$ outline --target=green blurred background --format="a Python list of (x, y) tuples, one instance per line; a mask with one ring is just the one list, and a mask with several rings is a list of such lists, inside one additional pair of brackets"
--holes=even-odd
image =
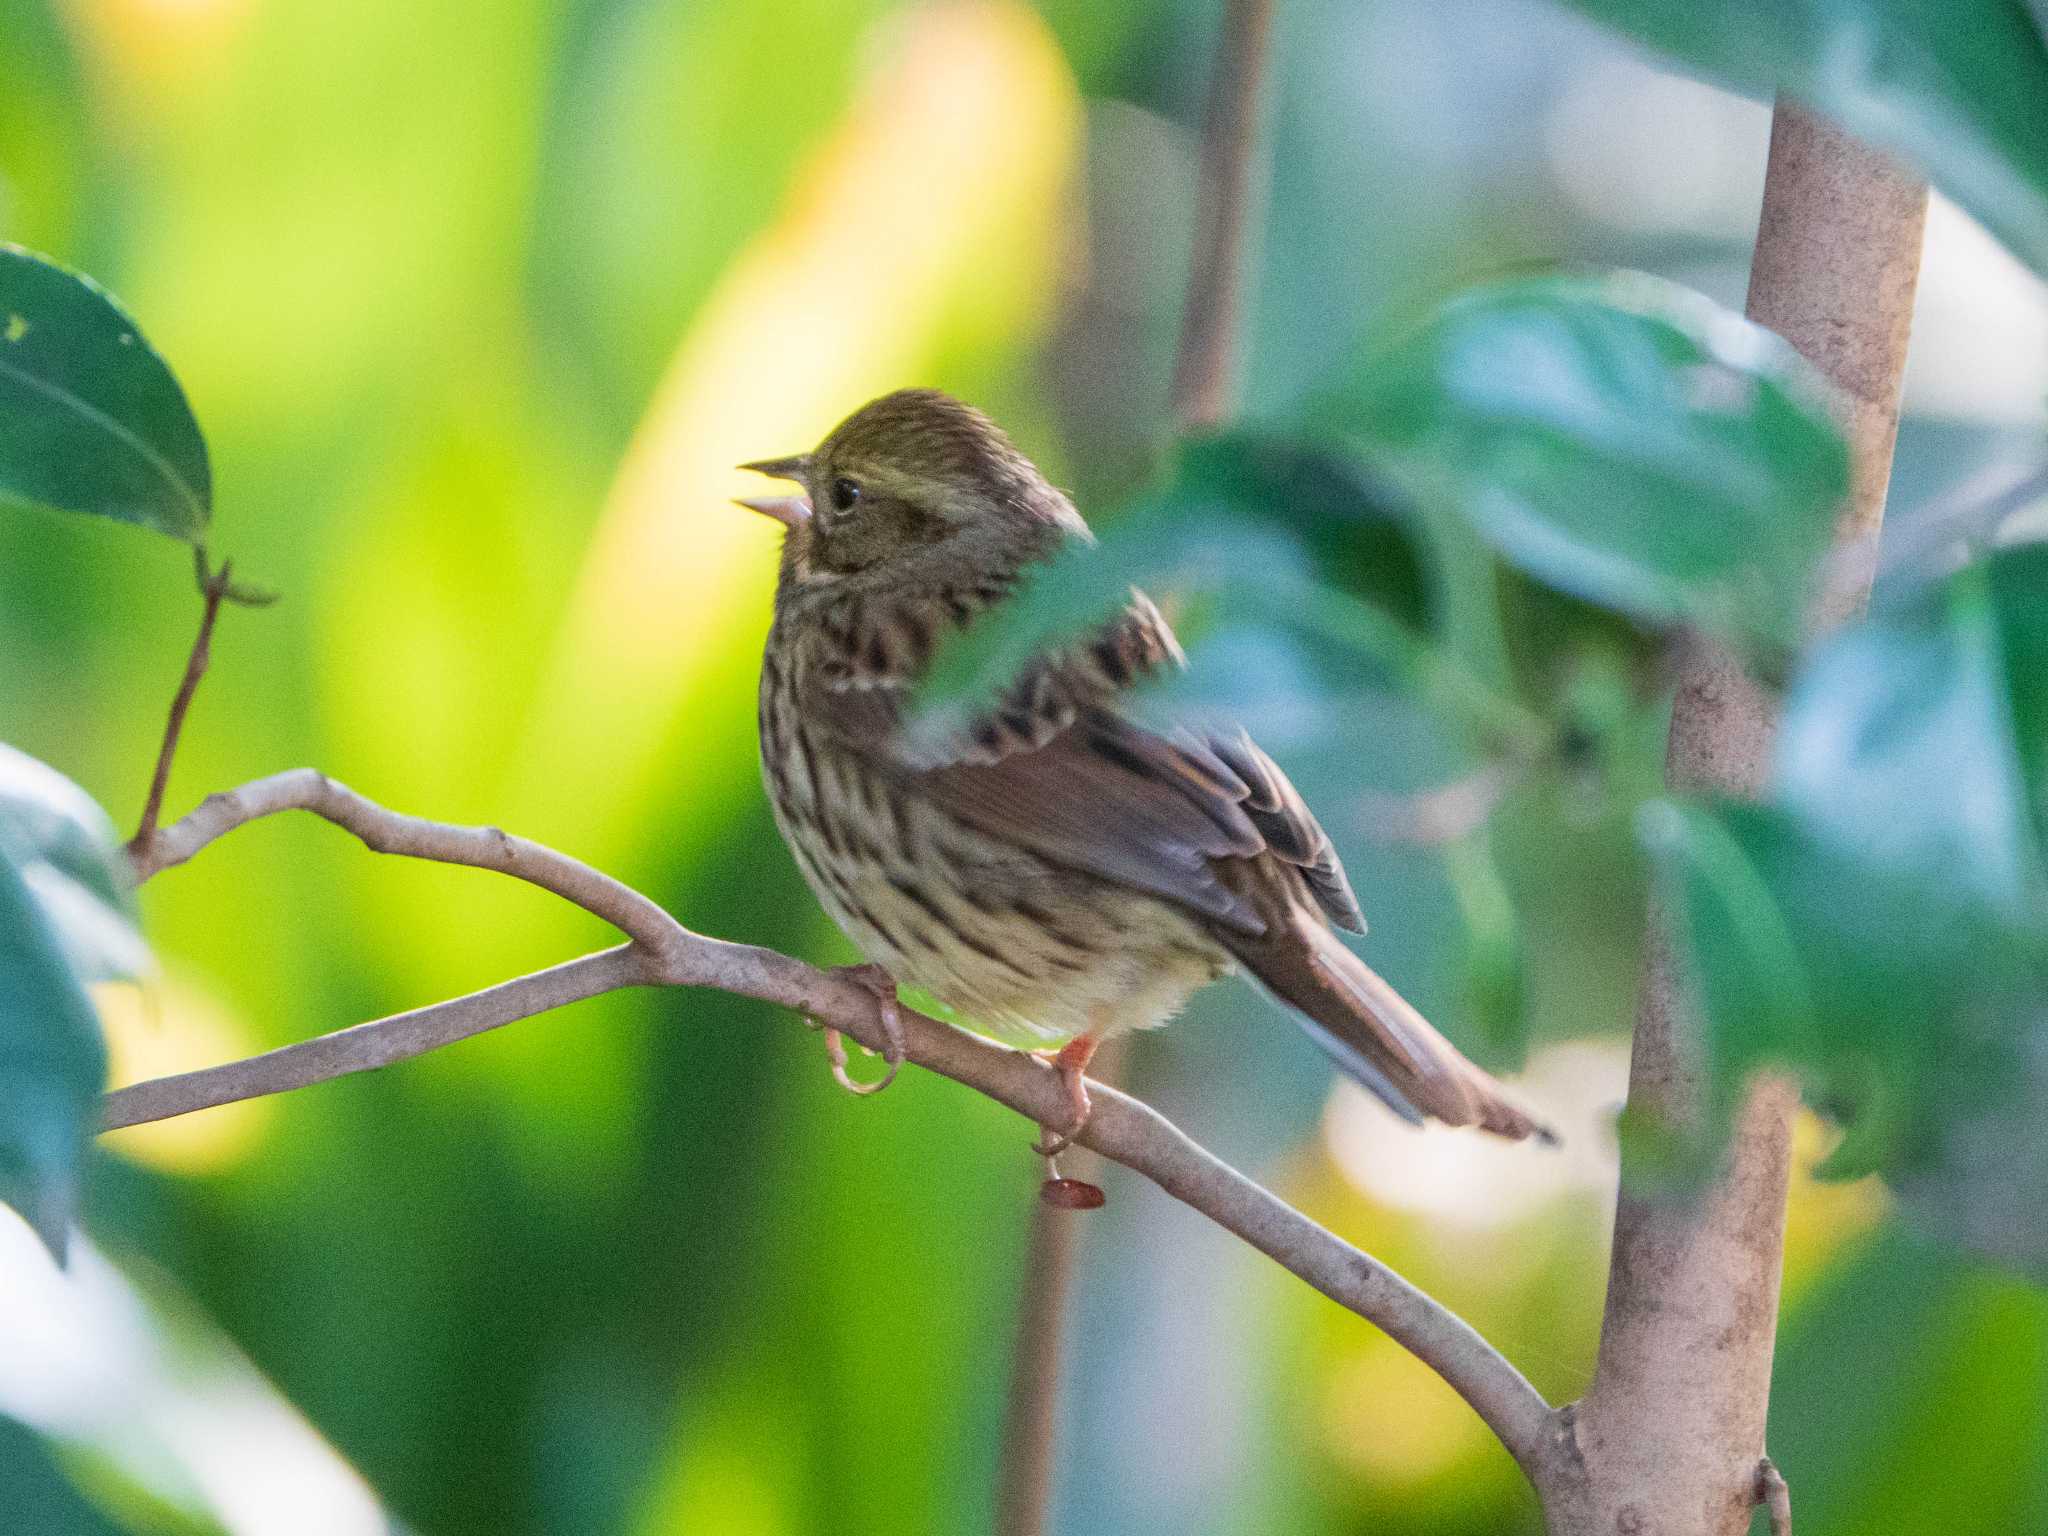
[[(218, 550), (284, 601), (224, 618), (170, 804), (310, 762), (400, 810), (504, 825), (609, 868), (702, 930), (831, 962), (853, 958), (798, 882), (757, 789), (752, 695), (774, 560), (773, 530), (728, 508), (736, 462), (803, 447), (864, 398), (903, 383), (939, 384), (984, 405), (1089, 508), (1112, 507), (1156, 462), (1192, 222), (1194, 142), (1217, 17), (1213, 2), (742, 0), (0, 0), (0, 234), (95, 274), (123, 297), (185, 382), (215, 452)], [(959, 1533), (986, 1528), (1035, 1179), (1021, 1121), (915, 1071), (871, 1103), (832, 1087), (817, 1038), (758, 1004), (682, 994), (604, 998), (382, 1073), (109, 1138), (76, 1274), (60, 1283), (9, 1215), (0, 1222), (0, 1496), (23, 1532)], [(1128, 1080), (1195, 1135), (1462, 1309), (1557, 1401), (1584, 1386), (1596, 1332), (1641, 887), (1626, 839), (1555, 782), (1525, 786), (1481, 838), (1431, 853), (1386, 840), (1366, 799), (1437, 783), (1460, 766), (1413, 708), (1362, 693), (1358, 752), (1324, 772), (1289, 760), (1291, 692), (1224, 646), (1206, 664), (1239, 670), (1257, 730), (1337, 827), (1375, 931), (1368, 953), (1471, 1050), (1506, 1068), (1504, 1038), (1534, 1038), (1524, 1090), (1572, 1132), (1558, 1157), (1398, 1129), (1248, 990), (1224, 988), (1132, 1054)], [(1280, 414), (1378, 335), (1460, 283), (1533, 265), (1639, 265), (1740, 303), (1769, 113), (1663, 71), (1539, 0), (1299, 0), (1282, 6), (1244, 373), (1247, 414)], [(1064, 1393), (1054, 1528), (1064, 1533), (1494, 1533), (1537, 1529), (1514, 1467), (1453, 1395), (1379, 1336), (1152, 1189), (1112, 1170), (1108, 1211), (1089, 1220)], [(1797, 1184), (1771, 1448), (1796, 1488), (1803, 1534), (2048, 1531), (2048, 1300), (1899, 1231), (1881, 1187)], [(258, 824), (146, 890), (161, 983), (104, 1000), (120, 1081), (205, 1064), (477, 987), (606, 941), (596, 922), (502, 878), (375, 858), (309, 817)], [(13, 512), (0, 521), (0, 733), (132, 817), (197, 613), (183, 550), (117, 526)], [(1986, 236), (1941, 202), (1931, 228), (1893, 516), (2025, 456), (2048, 384), (2048, 303)], [(1440, 627), (1475, 668), (1510, 667), (1451, 586)], [(1654, 714), (1622, 734), (1646, 779), (1662, 746)]]

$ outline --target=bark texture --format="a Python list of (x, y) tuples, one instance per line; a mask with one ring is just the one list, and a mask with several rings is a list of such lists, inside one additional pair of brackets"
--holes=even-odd
[[(1795, 1088), (1769, 1077), (1753, 1085), (1738, 1120), (1728, 1166), (1719, 1181), (1690, 1199), (1625, 1193), (1619, 1203), (1602, 1339), (1593, 1387), (1570, 1417), (1563, 1478), (1545, 1496), (1553, 1532), (1566, 1536), (1741, 1536), (1757, 1503), (1778, 1303)], [(1867, 597), (1882, 520), (1922, 238), (1926, 189), (1891, 162), (1794, 104), (1780, 100), (1774, 119), (1766, 187), (1748, 301), (1749, 315), (1790, 340), (1834, 386), (1855, 462), (1851, 495), (1838, 521), (1838, 547), (1812, 611), (1817, 628), (1851, 618)], [(1762, 788), (1771, 748), (1775, 706), (1723, 650), (1699, 644), (1684, 658), (1667, 755), (1672, 786), (1750, 795)], [(1630, 1087), (1631, 1109), (1683, 1126), (1696, 1121), (1702, 1100), (1698, 1032), (1676, 978), (1661, 919), (1654, 926), (1636, 1028)]]

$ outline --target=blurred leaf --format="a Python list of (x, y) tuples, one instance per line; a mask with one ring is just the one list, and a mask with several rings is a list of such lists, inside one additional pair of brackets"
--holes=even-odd
[(1453, 506), (1503, 557), (1551, 586), (1653, 625), (1695, 623), (1768, 656), (1789, 651), (1847, 479), (1847, 449), (1797, 355), (1782, 341), (1695, 293), (1638, 273), (1601, 278), (1551, 277), (1491, 285), (1455, 298), (1391, 351), (1373, 359), (1331, 412), (1416, 490)]
[(2048, 908), (2048, 882), (2040, 842), (2048, 794), (2048, 546), (2010, 548), (1833, 636), (1810, 658), (1789, 696), (1775, 752), (1775, 798), (1816, 837), (1825, 838), (1857, 860), (1901, 877), (1947, 886), (2018, 924)]
[(210, 515), (211, 485), (205, 445), (178, 382), (126, 313), (95, 283), (12, 245), (0, 245), (0, 500), (14, 499), (133, 523), (197, 543)]
[(79, 979), (85, 982), (132, 978), (149, 970), (149, 955), (140, 935), (132, 875), (106, 814), (83, 790), (48, 765), (0, 742), (0, 860), (9, 860), (40, 904)]
[(96, 1019), (49, 920), (10, 858), (0, 858), (0, 1199), (21, 1211), (54, 1254), (62, 1256), (106, 1071), (106, 1058)]
[[(1813, 836), (1886, 881), (1922, 886), (2016, 934), (2040, 935), (2048, 903), (2042, 839), (2048, 830), (2048, 546), (2012, 546), (1883, 608), (1829, 641), (1808, 663), (1789, 701), (1777, 748), (1777, 798)], [(2016, 1032), (2010, 1040), (1961, 1039), (1936, 1064), (1978, 1074), (1965, 1090), (1938, 1094), (1939, 1120), (1919, 1141), (1916, 1157), (1898, 1182), (1908, 1210), (1922, 1226), (1973, 1248), (2048, 1275), (2048, 1153), (2038, 1131), (2048, 1107), (2048, 998), (2038, 994), (2006, 1020)], [(1917, 1028), (1937, 1038), (1996, 981), (1976, 971), (1966, 945), (1964, 953), (1922, 955), (1937, 982), (1922, 1000), (1930, 1015)], [(1917, 948), (1917, 935), (1874, 929), (1868, 942)], [(1857, 875), (1860, 905), (1870, 877)]]
[[(1117, 517), (1095, 541), (1074, 540), (1035, 573), (1019, 596), (942, 649), (921, 693), (912, 739), (926, 748), (947, 738), (1037, 656), (1067, 644), (1120, 609), (1135, 588), (1154, 598), (1187, 645), (1198, 648), (1211, 633), (1263, 631), (1365, 674), (1377, 684), (1437, 698), (1467, 722), (1505, 733), (1529, 728), (1514, 707), (1464, 674), (1397, 613), (1419, 615), (1426, 606), (1420, 559), (1385, 485), (1344, 453), (1319, 444), (1243, 433), (1185, 445), (1166, 484)], [(1233, 690), (1246, 679), (1198, 667), (1189, 678), (1163, 677), (1166, 708), (1215, 706), (1213, 684)]]
[(1728, 804), (1657, 807), (1644, 826), (1683, 935), (1690, 969), (1708, 1020), (1717, 1104), (1727, 1111), (1750, 1070), (1770, 1062), (1798, 1068), (1819, 1105), (1846, 1123), (1848, 1135), (1822, 1171), (1832, 1177), (1881, 1169), (1893, 1175), (1931, 1162), (1955, 1117), (2004, 1103), (2038, 1041), (2044, 953), (2037, 934), (2011, 924), (1966, 888), (1927, 871), (1907, 873), (1868, 863), (1778, 807)]
[(1704, 5), (1683, 0), (1571, 0), (1576, 8), (1682, 60), (1717, 80), (1767, 98), (1782, 90), (1825, 111), (1851, 132), (1911, 159), (2038, 271), (2048, 271), (2048, 137), (2040, 127), (2048, 102), (2048, 40), (2027, 0), (1748, 0)]

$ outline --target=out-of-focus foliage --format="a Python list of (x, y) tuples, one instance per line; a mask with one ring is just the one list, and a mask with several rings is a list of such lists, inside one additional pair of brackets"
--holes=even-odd
[(2048, 811), (2048, 545), (2009, 548), (1893, 602), (1823, 644), (1795, 681), (1787, 702), (1769, 803), (1662, 809), (1649, 825), (1679, 899), (1719, 1064), (1716, 1080), (1731, 1086), (1760, 1061), (1794, 1062), (1850, 1130), (1831, 1162), (1843, 1172), (1882, 1168), (1905, 1183), (1913, 1210), (1983, 1250), (2048, 1271), (2048, 1178), (2037, 1135), (2048, 1086), (2048, 899), (2042, 818)]
[(1681, 0), (1571, 0), (1572, 4), (1732, 86), (1770, 95), (1782, 89), (1826, 111), (1850, 130), (1913, 160), (2039, 271), (2048, 271), (2048, 145), (2040, 131), (2040, 105), (2048, 96), (2048, 30), (2030, 0), (1745, 0), (1704, 6)]
[(0, 743), (0, 859), (12, 865), (42, 907), (76, 975), (85, 982), (133, 979), (147, 970), (148, 958), (137, 932), (138, 919), (131, 872), (106, 815), (81, 789), (49, 766)]
[[(931, 382), (983, 403), (1103, 524), (1102, 559), (1185, 597), (1197, 665), (1160, 706), (1228, 710), (1282, 760), (1340, 842), (1374, 927), (1366, 951), (1450, 1032), (1568, 1120), (1570, 1148), (1549, 1160), (1378, 1119), (1263, 1002), (1221, 987), (1132, 1054), (1131, 1085), (1220, 1151), (1446, 1296), (1561, 1401), (1584, 1385), (1597, 1322), (1616, 1102), (1649, 864), (1634, 834), (1662, 755), (1654, 627), (1675, 613), (1782, 640), (1812, 529), (1763, 518), (1728, 478), (1804, 506), (1838, 466), (1775, 369), (1718, 365), (1740, 322), (1580, 309), (1584, 282), (1493, 282), (1530, 265), (1640, 266), (1735, 303), (1761, 159), (1761, 113), (1646, 70), (1536, 0), (1302, 0), (1279, 11), (1271, 192), (1248, 342), (1249, 421), (1156, 472), (1214, 7), (841, 0), (507, 0), (457, 7), (1, 0), (0, 235), (99, 276), (146, 321), (208, 424), (221, 480), (218, 537), (284, 604), (225, 615), (167, 808), (274, 768), (311, 761), (404, 810), (508, 825), (605, 865), (707, 932), (845, 960), (775, 840), (755, 783), (752, 692), (774, 554), (767, 527), (724, 508), (734, 462), (803, 446), (874, 391)], [(891, 1532), (985, 1528), (1034, 1168), (1015, 1117), (916, 1073), (870, 1104), (844, 1100), (791, 1020), (725, 996), (615, 996), (348, 1083), (107, 1138), (86, 1224), (148, 1294), (190, 1298), (87, 1330), (182, 1363), (204, 1392), (0, 1350), (0, 1409), (50, 1439), (0, 1442), (0, 1494), (45, 1500), (47, 1529), (383, 1532)], [(1535, 1519), (1511, 1464), (1449, 1393), (1370, 1331), (1150, 1189), (1111, 1176), (1077, 1296), (1055, 1529), (1136, 1535), (1312, 1529), (1500, 1536)], [(1925, 1123), (1866, 1114), (1845, 1156), (1882, 1160), (1901, 1183), (1795, 1181), (1774, 1451), (1801, 1492), (1802, 1531), (2034, 1529), (2048, 1497), (2019, 1448), (2044, 1432), (2039, 1296), (1902, 1236), (1894, 1208), (2038, 1228), (1980, 1193), (2019, 1119), (1904, 1161)], [(383, 860), (309, 819), (255, 825), (150, 886), (144, 904), (163, 976), (101, 995), (116, 1081), (196, 1066), (449, 995), (609, 940), (597, 924), (509, 881)], [(0, 531), (0, 730), (117, 809), (137, 805), (195, 614), (181, 552), (96, 521), (10, 509)], [(1798, 1019), (1765, 1013), (1753, 1056), (1806, 1061), (1842, 1112), (1967, 1087), (1972, 1060), (1926, 1061), (1900, 1032), (1855, 1059), (1801, 1057)], [(1462, 316), (1579, 382), (1573, 438), (1501, 428), (1441, 318)], [(2038, 437), (2039, 389), (1998, 419), (1907, 423), (1900, 483), (1939, 490)], [(1662, 525), (1602, 514), (1691, 485), (1705, 533), (1733, 510), (1798, 547), (1735, 549), (1777, 596), (1743, 595)], [(1763, 852), (1793, 868), (1810, 833), (1899, 803), (1795, 807), (1789, 769)], [(1884, 846), (1916, 870), (1986, 830), (1911, 808)], [(1403, 405), (1398, 445), (1332, 426), (1330, 378)], [(1884, 657), (1964, 656), (1945, 610), (1920, 631), (1870, 630)], [(2007, 341), (1923, 326), (1915, 354), (1964, 353), (1973, 380)], [(1643, 538), (1604, 583), (1546, 550)], [(5, 1285), (25, 1329), (83, 1282), (36, 1271), (54, 1290)], [(383, 1501), (338, 1479), (280, 1397), (301, 1410)], [(1460, 473), (1478, 455), (1484, 482), (1396, 474), (1390, 446)], [(1914, 107), (1910, 148), (1942, 177), (1947, 136)], [(1953, 138), (1996, 147), (2003, 106), (1974, 103)], [(1986, 288), (1931, 245), (1929, 292)], [(1403, 839), (1418, 803), (1453, 835), (1442, 848)], [(1610, 109), (1646, 99), (1650, 128), (1615, 128)], [(1971, 201), (2017, 244), (2025, 217)], [(1642, 384), (1659, 436), (1622, 408)], [(1730, 841), (1714, 807), (1677, 813)], [(1492, 306), (1443, 300), (1482, 279)]]
[(1543, 745), (1513, 738), (1513, 703), (1457, 686), (1422, 617), (1420, 503), (1439, 503), (1503, 558), (1548, 585), (1651, 627), (1690, 623), (1773, 659), (1791, 650), (1848, 474), (1846, 447), (1803, 364), (1780, 339), (1698, 296), (1635, 273), (1608, 279), (1528, 279), (1479, 289), (1455, 298), (1397, 346), (1358, 368), (1356, 383), (1324, 402), (1309, 436), (1217, 438), (1184, 455), (1172, 479), (1092, 545), (1076, 541), (1008, 608), (944, 651), (926, 690), (926, 729), (940, 736), (1043, 648), (1067, 643), (1117, 609), (1135, 586), (1182, 614), (1184, 636), (1199, 639), (1208, 610), (1253, 617), (1283, 638), (1304, 631), (1335, 647), (1339, 666), (1370, 670), (1477, 726), (1484, 745), (1502, 753)]
[(49, 918), (30, 891), (22, 870), (0, 857), (0, 1111), (0, 1199), (26, 1216), (53, 1251), (61, 1254), (74, 1209), (96, 1101), (105, 1079), (106, 1059), (94, 1015)]
[(149, 964), (139, 936), (129, 878), (104, 815), (80, 788), (46, 765), (0, 743), (0, 1199), (23, 1213), (54, 1252), (62, 1253), (106, 1073), (106, 1056), (84, 983), (136, 976)]

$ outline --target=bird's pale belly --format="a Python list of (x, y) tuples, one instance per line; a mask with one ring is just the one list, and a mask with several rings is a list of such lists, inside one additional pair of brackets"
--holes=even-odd
[(1163, 1023), (1198, 989), (1231, 969), (1229, 957), (1180, 911), (1155, 899), (1050, 865), (1025, 851), (999, 844), (917, 802), (891, 807), (879, 798), (890, 791), (846, 759), (820, 758), (818, 786), (834, 808), (832, 837), (821, 835), (810, 783), (767, 781), (776, 818), (812, 891), (864, 954), (901, 982), (924, 989), (981, 1031), (1016, 1045), (1054, 1045), (1084, 1033), (1106, 1035)]

